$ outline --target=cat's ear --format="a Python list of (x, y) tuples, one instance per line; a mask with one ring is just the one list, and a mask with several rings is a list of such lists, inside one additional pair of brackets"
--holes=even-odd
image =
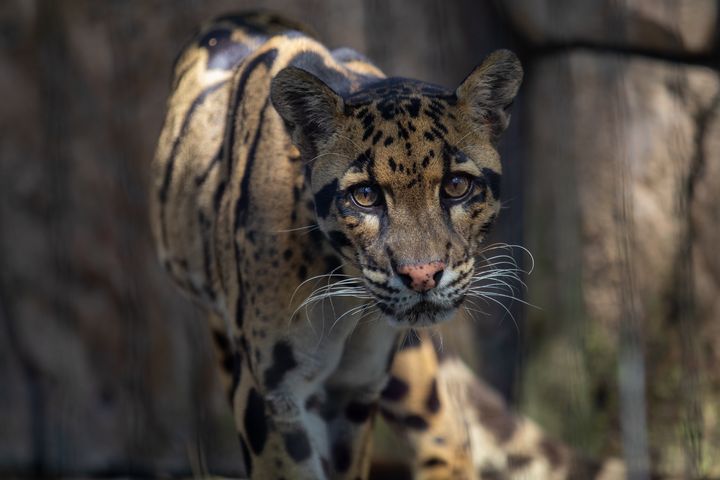
[(486, 129), (492, 142), (496, 143), (501, 133), (507, 128), (510, 118), (509, 109), (517, 93), (523, 78), (523, 69), (516, 55), (508, 50), (498, 50), (489, 55), (484, 61), (471, 72), (456, 90), (456, 96), (465, 121), (469, 121)]
[(291, 66), (283, 69), (272, 80), (270, 95), (271, 100), (275, 108), (282, 118), (291, 134), (293, 142), (304, 152), (317, 153), (338, 127), (344, 108), (343, 98), (316, 76), (302, 69)]

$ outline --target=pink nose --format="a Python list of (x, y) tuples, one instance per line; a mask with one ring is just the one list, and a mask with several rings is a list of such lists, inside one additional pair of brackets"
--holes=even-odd
[(445, 266), (444, 262), (438, 261), (434, 261), (426, 264), (405, 264), (397, 267), (397, 272), (405, 284), (410, 288), (420, 293), (425, 292), (435, 287), (440, 280)]

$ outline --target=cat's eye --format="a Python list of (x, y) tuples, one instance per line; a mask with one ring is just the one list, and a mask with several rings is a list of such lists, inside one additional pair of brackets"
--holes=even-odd
[(472, 184), (470, 177), (464, 174), (455, 174), (448, 177), (443, 181), (442, 188), (442, 196), (448, 199), (455, 200), (463, 198), (470, 191)]
[(382, 196), (377, 186), (369, 185), (360, 185), (353, 188), (350, 192), (352, 198), (356, 205), (363, 208), (371, 208), (380, 205), (382, 202)]

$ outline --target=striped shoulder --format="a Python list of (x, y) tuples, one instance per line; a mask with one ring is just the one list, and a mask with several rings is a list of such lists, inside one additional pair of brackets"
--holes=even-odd
[(212, 20), (203, 26), (200, 30), (181, 50), (174, 63), (174, 76), (173, 89), (175, 89), (185, 75), (197, 66), (204, 71), (217, 74), (235, 70), (248, 55), (257, 49), (271, 37), (294, 32), (315, 39), (317, 34), (308, 26), (269, 12), (247, 12), (247, 13), (223, 15)]

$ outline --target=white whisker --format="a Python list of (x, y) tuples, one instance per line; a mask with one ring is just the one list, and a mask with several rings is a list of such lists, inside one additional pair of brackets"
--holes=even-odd
[(311, 281), (318, 279), (318, 280), (324, 277), (331, 277), (335, 276), (340, 277), (350, 277), (349, 275), (337, 274), (333, 273), (345, 266), (341, 264), (330, 272), (331, 273), (317, 275), (307, 279), (300, 283), (296, 288), (291, 296), (289, 304), (293, 304), (292, 303), (297, 292), (302, 286)]
[(314, 230), (319, 229), (319, 225), (315, 224), (310, 224), (312, 225), (308, 225), (289, 229), (284, 229), (276, 230), (270, 233), (288, 233), (300, 231), (304, 231), (307, 233)]
[(318, 155), (310, 159), (306, 162), (305, 163), (306, 165), (321, 157), (327, 156), (330, 155), (334, 155), (353, 160), (350, 156), (343, 154), (335, 152), (327, 152)]
[(335, 132), (335, 136), (346, 140), (350, 142), (358, 151), (362, 151), (363, 150), (352, 138), (336, 133)]

